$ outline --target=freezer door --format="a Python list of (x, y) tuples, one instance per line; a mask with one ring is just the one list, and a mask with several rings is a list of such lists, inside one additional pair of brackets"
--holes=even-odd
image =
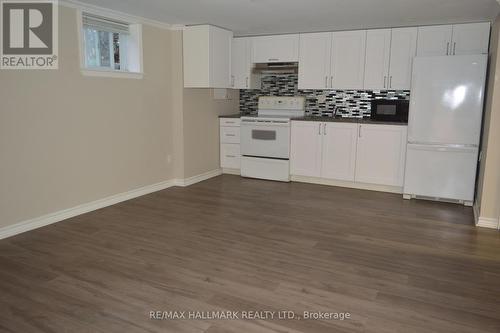
[(469, 201), (473, 201), (478, 154), (478, 147), (464, 147), (441, 145), (428, 145), (408, 144), (404, 189), (405, 194), (417, 195), (445, 199), (449, 199)]
[(487, 55), (468, 55), (470, 56), (436, 57), (416, 57), (414, 63), (410, 103), (408, 136), (410, 142), (445, 144), (468, 144), (477, 145), (479, 141), (483, 107), (484, 89), (486, 73)]

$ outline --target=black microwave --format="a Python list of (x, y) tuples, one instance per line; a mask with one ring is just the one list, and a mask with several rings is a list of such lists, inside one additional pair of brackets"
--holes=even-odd
[(371, 101), (371, 119), (378, 121), (390, 121), (406, 123), (408, 122), (409, 108), (409, 100), (391, 100), (379, 99)]

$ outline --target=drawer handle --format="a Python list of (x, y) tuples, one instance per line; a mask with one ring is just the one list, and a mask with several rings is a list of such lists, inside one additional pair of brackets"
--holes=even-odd
[(237, 136), (234, 134), (226, 134), (226, 136), (233, 137)]
[(225, 155), (226, 157), (231, 158), (236, 158), (236, 156), (234, 155)]

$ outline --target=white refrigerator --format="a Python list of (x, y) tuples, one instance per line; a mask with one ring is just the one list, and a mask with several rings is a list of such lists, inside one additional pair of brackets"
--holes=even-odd
[(414, 61), (409, 115), (407, 157), (405, 174), (404, 193), (406, 198), (417, 196), (449, 200), (456, 200), (470, 205), (473, 201), (479, 150), (487, 63), (487, 55), (468, 55), (464, 56), (416, 57)]

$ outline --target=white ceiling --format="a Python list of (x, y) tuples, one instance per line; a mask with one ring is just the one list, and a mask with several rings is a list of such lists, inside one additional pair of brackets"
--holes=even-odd
[(494, 0), (139, 0), (79, 0), (83, 2), (171, 24), (211, 24), (227, 28), (234, 31), (235, 35), (250, 35), (320, 31), (389, 27), (482, 21), (491, 20), (499, 13), (500, 5)]

